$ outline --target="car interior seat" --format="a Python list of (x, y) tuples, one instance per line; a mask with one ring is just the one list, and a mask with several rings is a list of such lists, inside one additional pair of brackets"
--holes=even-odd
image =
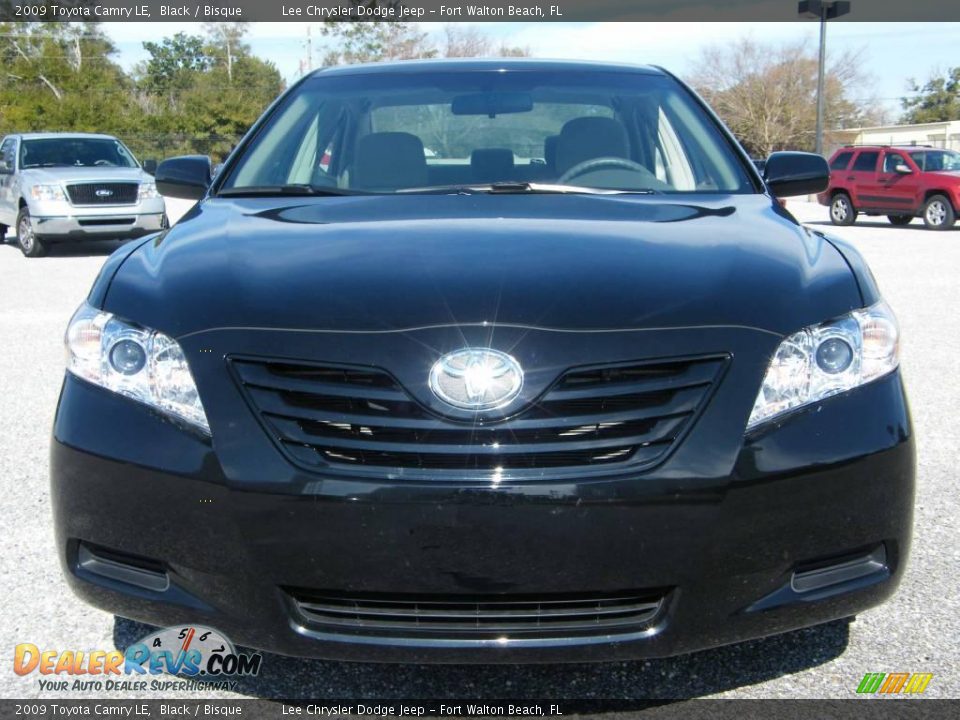
[(352, 187), (367, 190), (394, 190), (428, 185), (427, 169), (423, 143), (416, 135), (403, 132), (380, 132), (366, 135), (358, 139), (355, 149), (355, 154), (350, 183)]

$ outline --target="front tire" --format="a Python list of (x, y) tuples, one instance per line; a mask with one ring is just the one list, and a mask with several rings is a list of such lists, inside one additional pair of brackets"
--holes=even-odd
[(830, 217), (832, 224), (840, 226), (847, 226), (852, 225), (855, 221), (857, 216), (857, 212), (853, 206), (849, 196), (845, 193), (838, 193), (831, 199), (830, 210)]
[(27, 257), (32, 258), (41, 257), (46, 254), (47, 249), (44, 243), (36, 236), (28, 209), (24, 207), (20, 209), (17, 219), (17, 241), (22, 253)]
[(891, 224), (895, 226), (904, 226), (909, 224), (912, 220), (914, 216), (908, 215), (889, 215), (888, 219)]
[(956, 219), (956, 213), (949, 199), (942, 195), (934, 195), (927, 200), (923, 210), (923, 219), (925, 224), (928, 229), (941, 230), (945, 230), (952, 227)]

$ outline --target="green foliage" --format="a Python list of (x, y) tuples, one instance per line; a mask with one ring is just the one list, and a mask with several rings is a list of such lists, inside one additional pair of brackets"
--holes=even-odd
[(918, 94), (913, 97), (905, 97), (900, 100), (905, 111), (902, 120), (908, 123), (921, 123), (960, 120), (960, 66), (949, 69), (943, 76), (933, 76), (921, 87), (911, 79), (911, 91)]
[(128, 75), (115, 61), (116, 49), (97, 23), (0, 23), (0, 134), (31, 131), (92, 131), (117, 135), (141, 158), (190, 153), (208, 154), (220, 161), (284, 87), (282, 77), (274, 64), (253, 56), (242, 38), (246, 30), (246, 23), (220, 23), (206, 26), (207, 36), (179, 35), (143, 44), (150, 57)]

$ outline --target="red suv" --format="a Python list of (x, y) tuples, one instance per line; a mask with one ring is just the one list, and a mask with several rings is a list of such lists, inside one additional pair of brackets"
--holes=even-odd
[(860, 213), (867, 215), (886, 215), (893, 225), (906, 225), (916, 216), (921, 216), (928, 228), (941, 230), (953, 227), (960, 204), (960, 152), (921, 146), (894, 147), (890, 146), (847, 146), (834, 153), (829, 162), (831, 173), (828, 189), (817, 196), (820, 203), (829, 206), (831, 221), (837, 225), (851, 225)]

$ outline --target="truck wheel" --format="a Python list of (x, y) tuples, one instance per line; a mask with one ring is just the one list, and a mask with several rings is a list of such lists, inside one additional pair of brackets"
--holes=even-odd
[(24, 207), (20, 209), (17, 219), (17, 238), (18, 244), (23, 254), (27, 257), (33, 258), (40, 257), (46, 254), (47, 249), (43, 242), (38, 239), (34, 231), (33, 224), (28, 209)]
[(849, 196), (845, 193), (840, 192), (833, 196), (830, 206), (830, 215), (831, 221), (834, 225), (843, 226), (847, 226), (853, 224), (857, 216), (857, 212), (853, 206)]
[(904, 226), (909, 224), (912, 220), (914, 216), (908, 215), (889, 215), (888, 219), (890, 223), (896, 226)]
[(934, 195), (927, 200), (923, 210), (923, 220), (928, 229), (943, 230), (951, 228), (956, 220), (956, 214), (949, 199), (942, 195)]

